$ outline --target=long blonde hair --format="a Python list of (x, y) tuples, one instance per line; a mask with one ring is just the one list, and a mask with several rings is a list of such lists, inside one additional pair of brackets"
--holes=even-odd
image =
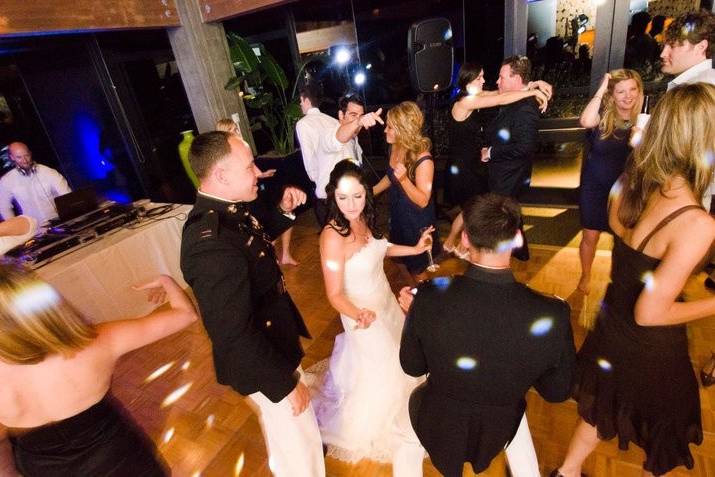
[(30, 272), (17, 265), (0, 263), (0, 359), (13, 364), (34, 364), (43, 361), (48, 355), (55, 354), (70, 355), (88, 345), (97, 335), (95, 328), (81, 317), (59, 294), (53, 287)]
[(609, 81), (607, 90), (602, 100), (604, 105), (603, 112), (599, 125), (601, 133), (601, 139), (605, 139), (609, 137), (613, 134), (618, 117), (618, 113), (616, 109), (613, 93), (615, 86), (620, 82), (632, 79), (636, 82), (639, 93), (639, 97), (631, 112), (631, 122), (635, 124), (637, 117), (641, 110), (644, 98), (643, 93), (644, 91), (642, 79), (637, 71), (629, 69), (619, 69), (609, 72), (611, 77)]
[(422, 130), (424, 123), (424, 116), (417, 104), (411, 101), (404, 101), (388, 111), (387, 116), (387, 123), (396, 133), (396, 144), (407, 151), (405, 162), (405, 166), (409, 174), (414, 175), (413, 167), (420, 154), (431, 151), (431, 140), (423, 135)]
[(712, 180), (715, 158), (715, 86), (703, 83), (677, 86), (666, 93), (660, 100), (654, 109), (639, 146), (635, 148), (627, 167), (623, 190), (623, 199), (618, 211), (618, 219), (625, 227), (632, 228), (637, 222), (650, 196), (657, 191), (663, 193), (663, 187), (673, 176), (680, 176), (685, 180), (699, 202)]

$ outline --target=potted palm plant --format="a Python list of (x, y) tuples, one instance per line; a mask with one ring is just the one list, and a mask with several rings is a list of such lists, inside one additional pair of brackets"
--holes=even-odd
[(276, 176), (263, 180), (262, 185), (271, 196), (278, 196), (286, 185), (295, 185), (306, 191), (310, 190), (311, 183), (305, 171), (300, 151), (296, 148), (294, 131), (296, 122), (302, 115), (297, 99), (293, 97), (296, 88), (289, 89), (290, 85), (283, 69), (263, 45), (252, 46), (244, 38), (230, 31), (227, 36), (231, 60), (236, 74), (224, 87), (228, 90), (238, 90), (247, 106), (258, 113), (251, 116), (249, 122), (252, 133), (264, 132), (270, 140), (273, 150), (256, 158), (256, 164), (261, 170), (276, 169)]
[(224, 87), (228, 90), (239, 90), (246, 105), (259, 113), (250, 119), (251, 131), (263, 131), (271, 141), (274, 155), (286, 155), (295, 151), (294, 132), (295, 124), (302, 114), (296, 99), (288, 96), (287, 92), (290, 85), (283, 69), (262, 45), (252, 47), (244, 38), (230, 31), (227, 35), (231, 60), (237, 76), (230, 79)]

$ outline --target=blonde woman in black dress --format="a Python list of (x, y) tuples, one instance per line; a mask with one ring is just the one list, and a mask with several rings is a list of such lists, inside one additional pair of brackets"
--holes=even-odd
[(715, 297), (682, 303), (679, 298), (687, 280), (708, 255), (715, 236), (715, 220), (700, 205), (713, 176), (715, 140), (715, 86), (698, 83), (674, 88), (666, 93), (656, 107), (633, 158), (619, 182), (620, 188), (609, 209), (609, 223), (615, 235), (610, 283), (594, 330), (589, 333), (578, 355), (578, 370), (574, 395), (581, 420), (573, 436), (564, 462), (551, 476), (580, 477), (582, 464), (600, 441), (618, 437), (619, 447), (625, 451), (631, 442), (645, 450), (644, 475), (662, 475), (681, 465), (691, 469), (695, 463), (687, 445), (701, 443), (703, 438), (698, 386), (688, 353), (686, 323), (715, 314)]

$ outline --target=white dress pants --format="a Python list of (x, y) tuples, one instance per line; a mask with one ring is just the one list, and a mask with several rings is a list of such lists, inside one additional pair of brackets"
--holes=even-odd
[(275, 404), (271, 401), (259, 391), (247, 397), (257, 406), (269, 457), (269, 466), (273, 474), (278, 477), (325, 477), (325, 466), (321, 439), (317, 422), (312, 405), (308, 406), (300, 415), (294, 417), (290, 403), (287, 397)]
[[(393, 477), (422, 477), (422, 462), (426, 455), (409, 421), (409, 416), (402, 416), (398, 422), (400, 440), (396, 451), (393, 457)], [(513, 477), (540, 477), (538, 462), (528, 425), (526, 415), (524, 414), (514, 437), (505, 450), (507, 461)]]

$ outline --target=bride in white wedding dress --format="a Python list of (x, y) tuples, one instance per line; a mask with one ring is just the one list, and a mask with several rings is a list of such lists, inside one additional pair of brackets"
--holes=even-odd
[(365, 458), (381, 462), (390, 462), (399, 440), (400, 426), (405, 426), (409, 394), (420, 381), (403, 373), (399, 361), (399, 346), (404, 320), (404, 316), (386, 278), (383, 268), (384, 257), (422, 254), (430, 248), (431, 228), (425, 232), (414, 247), (392, 245), (375, 231), (375, 215), (372, 193), (360, 168), (348, 161), (342, 161), (333, 169), (328, 186), (329, 223), (322, 231), (320, 239), (321, 260), (327, 295), (331, 304), (340, 314), (344, 332), (336, 336), (332, 356), (309, 369), (309, 381), (314, 392), (313, 403), (324, 444), (328, 444), (328, 455), (353, 463)]

